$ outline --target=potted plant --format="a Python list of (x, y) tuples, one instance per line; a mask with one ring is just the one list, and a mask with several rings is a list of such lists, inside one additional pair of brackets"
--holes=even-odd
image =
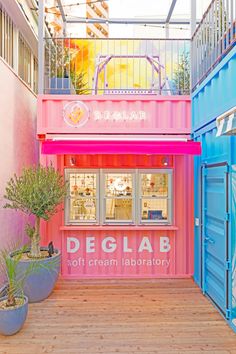
[(79, 71), (72, 59), (73, 59), (75, 54), (71, 53), (71, 48), (66, 46), (66, 43), (62, 40), (57, 39), (55, 46), (50, 46), (50, 88), (49, 93), (52, 94), (78, 94), (76, 95), (88, 94), (87, 86), (87, 82), (85, 82), (85, 74), (83, 71)]
[[(17, 274), (17, 268), (25, 248), (23, 247), (19, 250), (18, 250), (14, 257), (9, 257), (9, 252), (6, 250), (1, 251), (0, 256), (0, 268), (2, 275), (5, 275), (6, 283), (0, 291), (0, 334), (5, 335), (12, 335), (18, 332), (22, 327), (26, 319), (27, 314), (28, 310), (28, 298), (24, 295), (23, 290), (23, 284), (26, 274)], [(33, 264), (30, 265), (32, 266), (28, 268), (28, 275), (33, 269)]]
[(50, 87), (49, 94), (71, 94), (72, 85), (70, 78), (68, 74), (70, 63), (70, 57), (69, 48), (65, 47), (63, 42), (58, 40), (55, 44), (55, 46), (51, 46), (50, 49)]
[(35, 225), (26, 224), (26, 232), (30, 240), (30, 246), (21, 259), (18, 267), (22, 273), (26, 272), (31, 262), (37, 261), (39, 268), (36, 274), (30, 274), (26, 279), (24, 286), (24, 292), (30, 302), (36, 302), (47, 298), (52, 291), (59, 274), (60, 268), (60, 251), (54, 248), (52, 242), (49, 243), (49, 247), (40, 247), (40, 221), (43, 220), (47, 221), (57, 212), (57, 208), (65, 196), (67, 188), (60, 173), (51, 166), (47, 167), (37, 166), (23, 169), (21, 176), (11, 178), (7, 184), (5, 197), (8, 201), (4, 207), (19, 210), (29, 215), (35, 215)]

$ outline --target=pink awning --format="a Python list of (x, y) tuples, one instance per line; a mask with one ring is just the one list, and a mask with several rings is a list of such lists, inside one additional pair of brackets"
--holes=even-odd
[(49, 140), (42, 142), (42, 154), (112, 154), (137, 154), (141, 155), (146, 154), (156, 154), (183, 155), (187, 154), (192, 155), (201, 155), (201, 146), (199, 142), (187, 141), (125, 141), (64, 141), (57, 141)]

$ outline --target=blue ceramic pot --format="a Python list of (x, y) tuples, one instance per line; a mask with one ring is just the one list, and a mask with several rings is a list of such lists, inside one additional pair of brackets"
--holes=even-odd
[[(24, 297), (24, 301), (23, 305), (20, 306), (15, 308), (10, 308), (0, 309), (0, 334), (5, 335), (12, 335), (18, 332), (22, 327), (26, 319), (28, 311), (28, 299), (25, 295)], [(6, 300), (6, 296), (0, 299), (1, 300)]]
[[(29, 303), (37, 302), (41, 301), (45, 299), (50, 295), (54, 288), (56, 282), (58, 278), (60, 271), (61, 258), (61, 254), (59, 250), (54, 250), (55, 254), (51, 257), (34, 260), (20, 260), (18, 266), (18, 270), (19, 274), (24, 274), (27, 272), (27, 268), (30, 267), (31, 262), (36, 262), (36, 271), (27, 276), (24, 282), (23, 290), (25, 294), (28, 298)], [(48, 248), (41, 247), (41, 250), (48, 250)]]
[(54, 77), (50, 79), (50, 88), (49, 93), (52, 94), (71, 94), (72, 85), (71, 82), (70, 78), (62, 78)]

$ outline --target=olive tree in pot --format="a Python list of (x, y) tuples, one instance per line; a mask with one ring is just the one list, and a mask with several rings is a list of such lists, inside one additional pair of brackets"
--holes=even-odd
[(62, 201), (66, 194), (66, 185), (60, 173), (51, 166), (47, 167), (37, 166), (32, 167), (24, 168), (20, 176), (15, 175), (9, 181), (6, 188), (5, 197), (8, 201), (4, 207), (22, 211), (27, 214), (35, 216), (35, 222), (34, 226), (26, 224), (26, 232), (30, 239), (30, 246), (21, 259), (18, 266), (20, 272), (26, 272), (31, 262), (37, 261), (39, 268), (36, 274), (30, 274), (26, 279), (24, 286), (24, 292), (30, 302), (38, 302), (48, 297), (52, 291), (59, 274), (61, 256), (60, 251), (54, 248), (51, 241), (48, 247), (40, 247), (40, 220), (48, 221), (57, 211), (57, 207)]

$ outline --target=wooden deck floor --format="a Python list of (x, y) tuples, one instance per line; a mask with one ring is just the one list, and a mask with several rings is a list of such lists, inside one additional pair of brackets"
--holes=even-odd
[(201, 293), (192, 280), (102, 280), (64, 281), (60, 280), (50, 298), (42, 303), (30, 305), (28, 318), (22, 331), (17, 335), (10, 337), (0, 336), (0, 354), (36, 354), (40, 353), (91, 354), (99, 353), (106, 354), (120, 353), (124, 354), (184, 353), (198, 353), (204, 351), (215, 354), (236, 353), (236, 336), (215, 309)]

